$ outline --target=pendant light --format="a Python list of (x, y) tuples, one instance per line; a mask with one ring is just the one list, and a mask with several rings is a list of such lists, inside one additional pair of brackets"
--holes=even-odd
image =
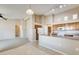
[(26, 10), (26, 14), (29, 15), (33, 15), (34, 13), (31, 8), (31, 5), (28, 6), (30, 7)]

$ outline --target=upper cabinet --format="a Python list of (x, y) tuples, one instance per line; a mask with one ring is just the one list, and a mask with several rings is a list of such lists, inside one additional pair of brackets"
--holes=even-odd
[(75, 22), (79, 22), (79, 8), (75, 8), (67, 11), (65, 11), (61, 13), (53, 15), (55, 16), (51, 15), (35, 15), (35, 23), (45, 25), (58, 24), (71, 23)]
[(35, 23), (40, 24), (41, 24), (41, 17), (43, 16), (35, 15)]
[(39, 15), (35, 15), (35, 23), (45, 25), (49, 25), (53, 23), (53, 19), (52, 15), (47, 16)]
[(51, 15), (50, 14), (47, 18), (47, 23), (48, 25), (53, 24), (53, 16)]
[(39, 15), (35, 15), (35, 23), (43, 25), (49, 25), (53, 23), (53, 19), (52, 15), (47, 16)]
[(51, 25), (53, 23), (53, 19), (52, 15), (48, 15), (50, 16), (44, 16), (43, 20), (42, 21), (42, 25), (44, 23), (46, 25)]

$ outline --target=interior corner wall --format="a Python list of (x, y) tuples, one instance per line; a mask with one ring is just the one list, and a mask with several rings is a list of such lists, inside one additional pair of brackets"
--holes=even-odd
[(9, 21), (9, 20), (6, 21), (2, 19), (0, 19), (0, 40), (9, 39), (14, 39), (15, 37), (15, 25), (13, 21)]
[[(13, 39), (17, 38), (16, 37), (15, 34), (15, 26), (18, 22), (19, 25), (21, 25), (21, 31), (24, 31), (23, 30), (23, 25), (24, 27), (23, 23), (23, 19), (21, 22), (21, 20), (17, 20), (13, 19), (12, 20), (10, 19), (6, 21), (2, 19), (0, 19), (0, 40)], [(21, 32), (21, 36), (18, 38), (23, 38), (24, 37), (22, 32)]]
[(33, 16), (29, 16), (29, 18), (26, 22), (25, 25), (26, 23), (25, 29), (26, 27), (25, 34), (26, 32), (25, 37), (31, 41), (33, 41), (34, 37), (33, 32), (34, 32), (33, 25), (34, 20), (33, 22)]

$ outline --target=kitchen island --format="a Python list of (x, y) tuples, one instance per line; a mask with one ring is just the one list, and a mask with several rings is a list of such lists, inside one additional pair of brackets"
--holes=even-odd
[(44, 35), (39, 35), (39, 45), (46, 48), (57, 51), (58, 52), (64, 54), (75, 55), (79, 55), (79, 40), (72, 40), (68, 38), (62, 37), (56, 37)]

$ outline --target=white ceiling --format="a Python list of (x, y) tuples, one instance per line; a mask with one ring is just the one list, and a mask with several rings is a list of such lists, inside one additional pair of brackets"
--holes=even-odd
[[(0, 13), (1, 13), (5, 16), (10, 19), (24, 19), (24, 17), (28, 16), (26, 15), (26, 11), (29, 7), (29, 5), (25, 4), (3, 4), (5, 5), (0, 5)], [(35, 14), (44, 15), (54, 13), (55, 14), (68, 10), (73, 8), (79, 6), (79, 5), (67, 5), (65, 8), (59, 9), (59, 4), (33, 4), (32, 3), (31, 8), (34, 12)], [(56, 8), (56, 11), (54, 12), (49, 12), (52, 8)]]

